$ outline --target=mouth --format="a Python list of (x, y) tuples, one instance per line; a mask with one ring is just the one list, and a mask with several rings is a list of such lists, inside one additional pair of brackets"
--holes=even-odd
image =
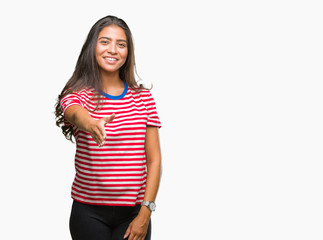
[(113, 57), (102, 57), (109, 62), (114, 62), (118, 61), (118, 59)]

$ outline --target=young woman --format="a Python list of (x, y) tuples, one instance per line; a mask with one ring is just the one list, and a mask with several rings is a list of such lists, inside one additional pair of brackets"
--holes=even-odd
[(70, 230), (72, 238), (78, 240), (86, 240), (93, 239), (97, 240), (122, 239), (137, 240), (150, 239), (151, 231), (151, 224), (150, 220), (151, 212), (155, 210), (155, 200), (160, 182), (161, 162), (161, 156), (158, 133), (158, 129), (161, 125), (151, 92), (135, 81), (135, 65), (134, 48), (130, 29), (122, 19), (112, 16), (108, 16), (101, 19), (93, 25), (83, 46), (73, 74), (59, 96), (56, 106), (56, 123), (61, 129), (66, 138), (72, 141), (72, 135), (76, 141), (75, 165), (76, 173), (72, 188), (73, 204), (70, 219)]

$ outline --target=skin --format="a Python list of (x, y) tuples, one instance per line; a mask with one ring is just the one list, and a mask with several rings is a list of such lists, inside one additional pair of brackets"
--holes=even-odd
[[(128, 52), (127, 45), (126, 36), (122, 28), (115, 25), (111, 25), (102, 29), (98, 37), (96, 52), (96, 59), (100, 69), (100, 74), (103, 85), (103, 91), (112, 95), (120, 95), (124, 89), (124, 83), (119, 77), (119, 70), (126, 60)], [(155, 201), (160, 181), (161, 173), (161, 155), (158, 130), (158, 127), (147, 126), (145, 146), (147, 169), (147, 176), (146, 189), (144, 197), (144, 201)], [(104, 126), (114, 120), (115, 114), (97, 120), (92, 118), (87, 110), (77, 105), (73, 105), (66, 110), (65, 115), (65, 119), (79, 128), (84, 131), (90, 133), (93, 139), (100, 147), (104, 145), (106, 140), (106, 134)], [(130, 240), (144, 240), (147, 232), (151, 212), (146, 206), (142, 206), (136, 218), (131, 222), (126, 231), (124, 237)], [(109, 57), (109, 59), (104, 58)]]
[[(113, 95), (117, 95), (121, 94), (124, 88), (123, 82), (119, 76), (119, 70), (125, 62), (127, 58), (128, 52), (126, 36), (122, 28), (112, 25), (102, 29), (102, 30), (99, 34), (96, 49), (96, 59), (100, 69), (100, 73), (103, 84), (103, 91), (109, 94)], [(105, 59), (107, 56), (109, 59)], [(108, 60), (110, 59), (115, 59), (114, 60)]]

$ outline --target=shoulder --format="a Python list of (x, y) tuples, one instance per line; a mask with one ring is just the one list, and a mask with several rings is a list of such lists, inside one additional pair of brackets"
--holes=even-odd
[(144, 89), (133, 88), (129, 88), (129, 90), (133, 96), (141, 97), (142, 98), (146, 98), (152, 96), (150, 90)]
[(146, 105), (152, 103), (154, 103), (154, 99), (152, 95), (150, 90), (144, 89), (130, 89), (130, 92), (132, 96), (135, 100), (143, 102)]
[(64, 97), (62, 98), (75, 97), (84, 97), (88, 98), (94, 96), (96, 92), (94, 88), (90, 87), (86, 87), (88, 88), (83, 88), (79, 90), (75, 90), (67, 89), (64, 93)]
[(95, 89), (91, 87), (86, 87), (88, 88), (84, 88), (80, 90), (72, 92), (79, 95), (93, 96), (91, 95), (94, 95), (96, 93)]

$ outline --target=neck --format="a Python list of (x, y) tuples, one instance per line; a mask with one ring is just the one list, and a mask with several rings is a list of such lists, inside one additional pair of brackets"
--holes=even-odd
[(118, 71), (112, 73), (100, 71), (100, 75), (102, 83), (102, 90), (107, 93), (114, 95), (118, 95), (118, 93), (124, 89), (124, 84), (123, 80), (120, 79)]
[(123, 80), (121, 80), (119, 76), (119, 72), (112, 72), (114, 73), (105, 72), (101, 71), (103, 72), (100, 72), (100, 75), (102, 83), (103, 91), (106, 90), (113, 88), (117, 88), (121, 86), (124, 87)]

